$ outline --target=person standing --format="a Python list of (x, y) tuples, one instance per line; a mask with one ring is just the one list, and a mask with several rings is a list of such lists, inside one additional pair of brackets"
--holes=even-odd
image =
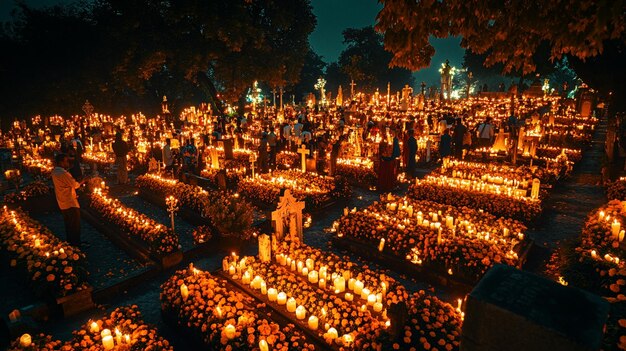
[(165, 172), (168, 172), (172, 170), (173, 162), (173, 154), (171, 148), (171, 141), (168, 137), (162, 151), (162, 157), (165, 169), (164, 168)]
[(124, 141), (122, 137), (122, 133), (118, 131), (116, 134), (114, 143), (113, 143), (112, 147), (116, 157), (117, 172), (117, 176), (118, 184), (127, 184), (128, 182), (127, 160), (127, 156), (129, 152), (128, 144)]
[(70, 166), (69, 158), (66, 154), (60, 153), (55, 158), (55, 167), (51, 174), (54, 186), (56, 200), (63, 216), (66, 232), (66, 238), (67, 242), (74, 246), (80, 246), (81, 242), (80, 237), (81, 232), (80, 223), (80, 208), (77, 197), (76, 191), (84, 181), (77, 182), (67, 170)]
[(269, 149), (269, 164), (271, 168), (275, 168), (276, 166), (277, 148), (277, 137), (274, 131), (274, 127), (270, 124), (268, 136), (267, 137)]
[(454, 128), (453, 141), (454, 151), (454, 155), (456, 159), (461, 160), (463, 156), (463, 151), (464, 145), (465, 135), (467, 131), (467, 127), (462, 123), (462, 118), (457, 118), (456, 123)]
[(442, 159), (451, 155), (452, 138), (449, 133), (449, 129), (445, 129), (442, 135), (441, 134), (440, 144), (439, 148), (440, 156)]
[(411, 179), (415, 177), (416, 161), (416, 156), (418, 147), (416, 138), (415, 138), (413, 128), (408, 131), (407, 147), (408, 151), (407, 160), (407, 170), (406, 168), (407, 177)]
[(266, 173), (268, 170), (268, 142), (267, 133), (263, 132), (259, 145), (258, 152), (258, 158), (260, 173)]
[(478, 133), (479, 147), (483, 149), (482, 152), (482, 158), (485, 162), (487, 158), (488, 149), (491, 147), (495, 133), (493, 125), (491, 123), (491, 117), (487, 117), (485, 121), (478, 127)]

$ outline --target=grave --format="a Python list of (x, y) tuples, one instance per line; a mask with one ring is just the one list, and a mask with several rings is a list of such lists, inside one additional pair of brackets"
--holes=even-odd
[(283, 242), (287, 234), (292, 241), (297, 241), (302, 242), (303, 238), (302, 227), (303, 229), (302, 212), (305, 206), (305, 202), (297, 200), (291, 193), (289, 189), (286, 189), (280, 199), (276, 210), (272, 212), (271, 217), (273, 225), (275, 241), (272, 242)]
[(461, 344), (461, 351), (519, 351), (525, 350), (542, 351), (588, 351), (600, 349), (604, 325), (607, 319), (610, 304), (602, 298), (579, 289), (563, 286), (546, 278), (505, 265), (495, 265), (482, 279), (467, 297)]

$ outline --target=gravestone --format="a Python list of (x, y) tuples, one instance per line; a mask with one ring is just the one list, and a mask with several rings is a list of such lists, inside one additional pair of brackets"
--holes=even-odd
[(226, 139), (218, 141), (218, 145), (222, 146), (224, 150), (224, 158), (227, 160), (231, 160), (234, 158), (233, 149), (233, 144), (234, 144), (232, 139)]
[(209, 156), (211, 160), (211, 168), (214, 169), (219, 169), (219, 157), (217, 149), (214, 147), (210, 147), (209, 150)]
[(301, 168), (302, 172), (306, 172), (306, 156), (310, 154), (310, 150), (307, 149), (305, 145), (306, 144), (301, 144), (297, 151), (297, 152), (301, 154)]
[(564, 286), (540, 276), (505, 265), (496, 265), (487, 273), (467, 297), (465, 315), (461, 340), (461, 351), (581, 351), (599, 350), (602, 341), (603, 327), (607, 319), (609, 305), (603, 298), (578, 289)]
[(281, 196), (276, 210), (272, 212), (271, 217), (274, 229), (275, 237), (278, 242), (284, 241), (285, 236), (288, 234), (291, 240), (302, 242), (302, 228), (303, 224), (302, 219), (302, 211), (306, 205), (303, 201), (299, 201), (291, 195), (290, 189), (285, 189), (282, 197)]
[(507, 147), (506, 142), (509, 136), (509, 133), (505, 133), (503, 129), (501, 128), (497, 135), (494, 143), (491, 149), (497, 152), (500, 151), (507, 151)]
[(259, 251), (259, 257), (262, 263), (263, 262), (270, 262), (271, 258), (271, 245), (270, 236), (266, 235), (267, 234), (263, 234), (258, 237)]

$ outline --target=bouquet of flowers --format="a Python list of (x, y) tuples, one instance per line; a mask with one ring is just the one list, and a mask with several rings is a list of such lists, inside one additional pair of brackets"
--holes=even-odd
[(5, 208), (0, 213), (0, 247), (9, 254), (11, 267), (17, 267), (23, 269), (28, 276), (35, 292), (40, 296), (50, 296), (61, 297), (83, 289), (87, 287), (86, 279), (87, 273), (85, 267), (85, 255), (78, 249), (63, 242), (47, 229), (20, 210), (10, 211)]

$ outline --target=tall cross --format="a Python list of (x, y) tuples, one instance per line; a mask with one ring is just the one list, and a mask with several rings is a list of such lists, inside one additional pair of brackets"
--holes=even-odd
[(354, 88), (356, 85), (356, 84), (353, 79), (350, 84), (351, 88), (351, 98), (355, 97), (354, 96)]
[(301, 162), (302, 172), (306, 172), (306, 156), (310, 154), (310, 152), (306, 147), (304, 144), (301, 144), (300, 148), (296, 151), (301, 154)]

